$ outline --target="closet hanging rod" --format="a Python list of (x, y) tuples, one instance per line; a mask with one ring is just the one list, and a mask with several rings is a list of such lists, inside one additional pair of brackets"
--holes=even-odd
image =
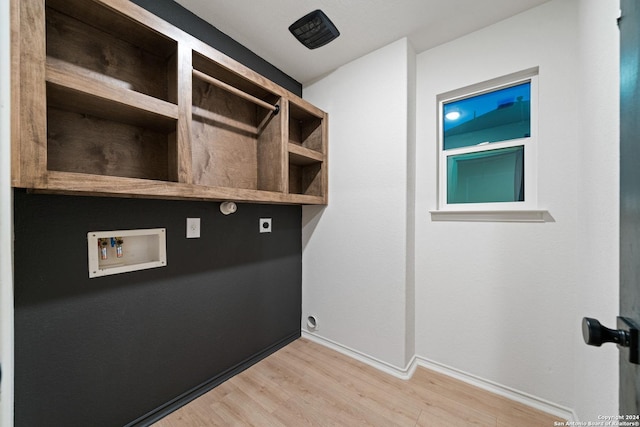
[(275, 116), (278, 114), (280, 109), (279, 105), (273, 105), (266, 102), (252, 95), (238, 89), (226, 83), (197, 70), (193, 69), (192, 71), (194, 76), (204, 81), (214, 85), (222, 89), (241, 97), (254, 103), (266, 109), (273, 111)]

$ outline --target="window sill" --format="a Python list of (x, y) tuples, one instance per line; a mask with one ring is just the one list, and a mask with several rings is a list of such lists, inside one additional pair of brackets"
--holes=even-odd
[(475, 222), (555, 222), (554, 219), (547, 210), (505, 210), (459, 211), (434, 210), (430, 212), (432, 221), (452, 221)]

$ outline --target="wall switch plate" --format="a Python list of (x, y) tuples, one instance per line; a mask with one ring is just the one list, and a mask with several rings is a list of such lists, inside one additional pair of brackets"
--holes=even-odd
[(187, 218), (186, 224), (187, 224), (186, 234), (186, 238), (200, 238), (200, 218)]
[(272, 219), (270, 218), (260, 218), (259, 223), (259, 232), (262, 233), (271, 233), (272, 229)]

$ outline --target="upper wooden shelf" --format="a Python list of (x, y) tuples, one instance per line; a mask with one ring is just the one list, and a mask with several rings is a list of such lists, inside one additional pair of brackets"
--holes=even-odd
[(257, 97), (238, 89), (233, 86), (222, 81), (212, 77), (204, 73), (194, 69), (193, 71), (193, 75), (201, 80), (214, 85), (225, 90), (230, 93), (244, 99), (248, 100), (252, 102), (258, 106), (274, 112), (280, 111), (278, 105), (273, 105)]
[(12, 0), (12, 108), (21, 113), (12, 116), (12, 186), (57, 193), (174, 199), (229, 200), (266, 203), (327, 204), (327, 114), (309, 103), (218, 51), (127, 0)]
[(95, 79), (90, 75), (75, 67), (58, 60), (48, 59), (46, 70), (46, 80), (48, 84), (47, 100), (49, 107), (56, 107), (79, 113), (88, 114), (130, 124), (139, 125), (153, 129), (166, 130), (171, 127), (175, 128), (175, 124), (170, 124), (178, 119), (178, 106), (174, 104), (128, 89), (117, 86), (113, 86), (100, 80)]

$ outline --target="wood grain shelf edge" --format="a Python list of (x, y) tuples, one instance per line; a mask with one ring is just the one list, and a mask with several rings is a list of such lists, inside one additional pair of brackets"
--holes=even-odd
[(68, 172), (48, 171), (46, 182), (30, 189), (42, 192), (54, 192), (58, 194), (79, 194), (93, 196), (110, 196), (139, 198), (216, 201), (232, 200), (238, 202), (286, 204), (325, 204), (323, 197), (298, 194), (289, 194), (260, 190), (204, 186), (175, 182), (106, 176)]
[(138, 92), (107, 84), (77, 70), (72, 65), (48, 57), (46, 67), (46, 81), (71, 90), (85, 94), (89, 97), (99, 98), (111, 102), (134, 108), (142, 111), (174, 120), (178, 120), (178, 105)]
[(290, 155), (290, 159), (291, 163), (298, 165), (303, 165), (315, 163), (324, 161), (324, 155), (321, 153), (307, 148), (294, 143), (288, 142), (288, 151)]

